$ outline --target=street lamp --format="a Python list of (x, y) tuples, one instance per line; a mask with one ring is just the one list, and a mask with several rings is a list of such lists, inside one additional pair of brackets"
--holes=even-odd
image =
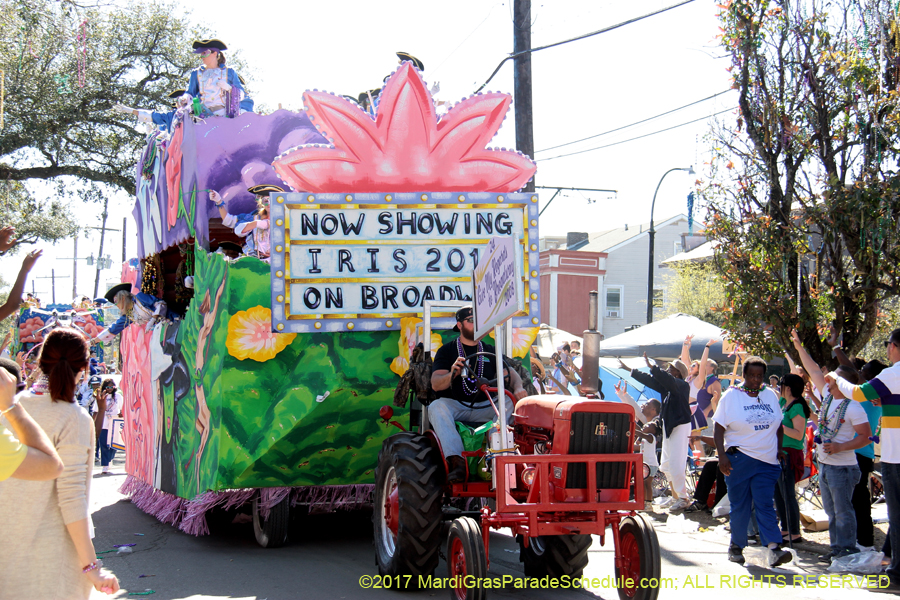
[(648, 283), (647, 302), (647, 325), (653, 321), (653, 286), (655, 239), (655, 232), (653, 218), (656, 196), (663, 181), (668, 174), (675, 171), (686, 171), (692, 175), (695, 173), (692, 166), (685, 168), (672, 168), (665, 173), (660, 180), (654, 193), (651, 209), (649, 235)]

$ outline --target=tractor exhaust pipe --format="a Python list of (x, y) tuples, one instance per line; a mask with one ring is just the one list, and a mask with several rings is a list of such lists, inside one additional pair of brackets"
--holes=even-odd
[(589, 296), (589, 329), (583, 332), (582, 388), (583, 395), (597, 395), (599, 386), (599, 346), (602, 335), (597, 331), (599, 311), (598, 296), (598, 291), (590, 291)]

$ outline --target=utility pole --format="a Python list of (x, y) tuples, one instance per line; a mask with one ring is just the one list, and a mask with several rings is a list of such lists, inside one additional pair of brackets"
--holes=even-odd
[(108, 215), (107, 209), (108, 205), (108, 197), (104, 201), (104, 205), (102, 215), (102, 222), (101, 227), (87, 227), (84, 229), (96, 229), (101, 231), (99, 251), (93, 296), (95, 298), (97, 297), (98, 293), (100, 274), (104, 261), (101, 261), (104, 244), (105, 231), (118, 231), (118, 230), (105, 227), (106, 222)]
[(94, 292), (92, 297), (96, 298), (98, 294), (98, 290), (101, 268), (101, 261), (103, 254), (103, 247), (106, 228), (105, 226), (108, 215), (107, 209), (108, 207), (108, 195), (104, 199), (104, 205), (103, 207), (100, 240), (97, 267), (95, 278)]
[(127, 260), (126, 253), (126, 245), (127, 217), (123, 217), (122, 238), (122, 264)]
[[(55, 275), (55, 269), (51, 269), (51, 276), (49, 277), (43, 276), (45, 277), (36, 277), (33, 279), (51, 279), (52, 291), (52, 304), (56, 304), (55, 291), (55, 279), (57, 278)], [(59, 279), (68, 278), (68, 276), (60, 276)], [(34, 293), (34, 280), (33, 282), (33, 295)]]
[(77, 231), (74, 237), (73, 266), (73, 290), (72, 295), (73, 299), (77, 297), (77, 244), (78, 236)]
[[(531, 0), (514, 0), (514, 16), (513, 20), (514, 32), (514, 98), (516, 141), (516, 149), (530, 158), (534, 159), (533, 122), (532, 89), (531, 54)], [(533, 193), (535, 189), (535, 181), (531, 179), (522, 190), (527, 193)]]

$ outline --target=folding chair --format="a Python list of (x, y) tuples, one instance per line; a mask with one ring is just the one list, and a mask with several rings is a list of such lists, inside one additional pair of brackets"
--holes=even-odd
[(805, 473), (803, 479), (795, 483), (795, 489), (797, 493), (799, 503), (807, 502), (820, 509), (824, 508), (820, 492), (818, 478), (818, 470), (814, 458), (814, 454), (813, 450), (815, 446), (814, 437), (814, 424), (808, 423), (806, 433), (806, 452), (804, 456)]

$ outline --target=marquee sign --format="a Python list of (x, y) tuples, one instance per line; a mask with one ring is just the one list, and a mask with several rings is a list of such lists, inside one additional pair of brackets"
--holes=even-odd
[[(513, 319), (514, 327), (533, 327), (539, 324), (538, 209), (537, 195), (517, 193), (438, 193), (344, 194), (272, 193), (270, 223), (271, 229), (272, 325), (277, 332), (301, 332), (399, 329), (401, 317), (421, 316), (424, 300), (472, 300), (472, 273), (486, 243), (495, 236), (515, 238), (518, 294), (524, 300), (524, 315)], [(438, 313), (433, 324), (438, 328), (451, 328), (455, 323), (451, 313)]]

